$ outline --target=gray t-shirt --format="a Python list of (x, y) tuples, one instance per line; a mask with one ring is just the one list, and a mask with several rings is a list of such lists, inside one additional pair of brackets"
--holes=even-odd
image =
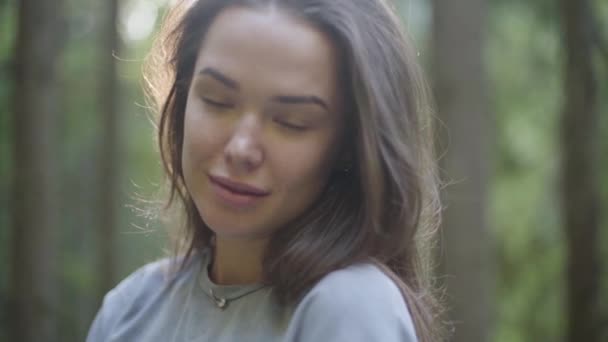
[(226, 286), (214, 284), (208, 277), (207, 266), (209, 261), (208, 252), (195, 255), (183, 270), (172, 274), (171, 260), (166, 259), (146, 265), (132, 274), (106, 295), (103, 304), (90, 329), (86, 342), (189, 341), (253, 341), (295, 341), (310, 342), (333, 341), (355, 342), (359, 341), (404, 342), (413, 342), (417, 341), (409, 312), (398, 288), (388, 276), (373, 264), (358, 264), (330, 273), (314, 286), (295, 307), (284, 307), (277, 303), (270, 287), (260, 285)]

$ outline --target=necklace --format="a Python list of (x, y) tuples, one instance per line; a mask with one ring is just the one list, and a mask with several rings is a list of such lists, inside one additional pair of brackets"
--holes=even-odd
[(210, 298), (219, 309), (225, 309), (229, 303), (250, 294), (255, 292), (265, 287), (264, 285), (259, 285), (243, 292), (239, 293), (230, 297), (220, 296), (215, 293), (211, 287), (208, 291), (204, 291), (206, 295)]
[[(208, 295), (215, 303), (218, 308), (223, 309), (226, 307), (227, 302), (226, 298), (222, 297), (218, 297), (214, 294), (213, 289), (210, 289)], [(208, 293), (206, 292), (205, 292), (206, 294)]]
[(223, 310), (232, 302), (267, 287), (267, 285), (263, 284), (235, 285), (220, 285), (213, 283), (209, 277), (209, 273), (208, 269), (210, 262), (210, 253), (205, 253), (203, 256), (203, 260), (198, 278), (198, 282), (201, 289), (205, 294), (214, 304), (218, 308)]

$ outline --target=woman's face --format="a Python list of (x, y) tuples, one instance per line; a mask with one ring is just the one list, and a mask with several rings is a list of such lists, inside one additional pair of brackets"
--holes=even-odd
[(182, 163), (186, 186), (203, 220), (221, 238), (265, 238), (304, 212), (316, 200), (326, 184), (338, 151), (344, 124), (340, 95), (338, 91), (337, 52), (328, 37), (307, 22), (275, 9), (257, 10), (234, 6), (223, 11), (213, 22), (199, 51), (185, 111)]

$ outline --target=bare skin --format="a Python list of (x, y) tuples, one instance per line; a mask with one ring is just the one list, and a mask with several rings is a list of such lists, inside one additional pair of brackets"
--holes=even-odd
[(337, 51), (328, 37), (310, 24), (273, 8), (258, 10), (236, 7), (227, 9), (219, 15), (211, 26), (199, 51), (186, 107), (182, 161), (186, 186), (203, 220), (216, 234), (215, 252), (210, 277), (218, 284), (245, 284), (260, 282), (264, 249), (273, 233), (307, 210), (318, 197), (326, 184), (338, 152), (344, 125), (344, 116), (338, 86)]

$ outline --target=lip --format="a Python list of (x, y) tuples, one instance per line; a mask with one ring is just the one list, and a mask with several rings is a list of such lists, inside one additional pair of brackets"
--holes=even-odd
[(270, 192), (245, 183), (241, 183), (224, 177), (208, 175), (209, 177), (213, 191), (218, 198), (224, 203), (237, 208), (244, 208), (252, 206), (263, 198), (270, 194)]
[(218, 176), (208, 175), (211, 181), (233, 192), (244, 195), (255, 196), (261, 197), (269, 194), (269, 192), (251, 185), (244, 183), (237, 182), (224, 177)]

